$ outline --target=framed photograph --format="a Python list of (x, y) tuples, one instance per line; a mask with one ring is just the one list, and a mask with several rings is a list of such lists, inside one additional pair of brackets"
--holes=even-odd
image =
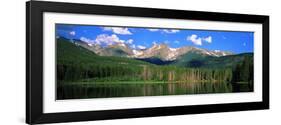
[(31, 124), (111, 119), (161, 116), (250, 110), (269, 109), (269, 17), (262, 15), (252, 15), (191, 11), (129, 7), (82, 4), (52, 2), (30, 1), (26, 3), (26, 39), (26, 81), (26, 123)]

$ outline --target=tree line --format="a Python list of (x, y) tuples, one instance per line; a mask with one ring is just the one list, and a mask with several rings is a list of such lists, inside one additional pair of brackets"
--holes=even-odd
[(169, 82), (180, 81), (213, 81), (236, 82), (253, 82), (253, 62), (252, 58), (245, 57), (245, 59), (239, 64), (233, 67), (227, 68), (191, 68), (181, 67), (170, 65), (165, 66), (151, 65), (142, 64), (134, 65), (129, 64), (125, 63), (107, 64), (80, 63), (79, 62), (67, 63), (63, 64), (57, 63), (57, 79), (61, 81), (97, 81), (101, 82), (110, 81), (165, 81)]

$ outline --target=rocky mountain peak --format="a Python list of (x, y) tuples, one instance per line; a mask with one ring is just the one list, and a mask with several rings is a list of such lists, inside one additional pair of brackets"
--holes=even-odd
[(101, 45), (91, 44), (81, 41), (77, 42), (74, 43), (78, 45), (79, 45), (89, 50), (94, 52), (99, 55), (104, 56), (123, 56), (131, 58), (158, 58), (164, 61), (170, 61), (175, 60), (179, 57), (185, 54), (190, 53), (195, 53), (204, 56), (210, 56), (217, 57), (229, 55), (231, 55), (234, 53), (224, 51), (216, 50), (209, 50), (190, 46), (186, 46), (178, 48), (172, 48), (167, 45), (168, 44), (163, 43), (159, 44), (155, 43), (153, 43), (152, 47), (145, 49), (134, 49), (123, 43), (118, 43), (114, 44), (103, 47), (99, 46)]

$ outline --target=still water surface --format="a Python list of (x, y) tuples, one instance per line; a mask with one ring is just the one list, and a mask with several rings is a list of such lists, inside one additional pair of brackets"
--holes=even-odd
[(57, 88), (57, 99), (61, 100), (62, 99), (76, 99), (97, 98), (121, 97), (149, 96), (173, 95), (199, 94), (214, 93), (219, 93), (242, 92), (247, 92), (252, 91), (248, 85), (249, 84), (240, 84), (222, 83), (214, 82), (216, 83), (204, 82), (202, 83), (126, 83), (122, 84), (116, 83), (111, 83), (97, 84), (87, 83), (67, 84), (67, 83), (59, 85)]

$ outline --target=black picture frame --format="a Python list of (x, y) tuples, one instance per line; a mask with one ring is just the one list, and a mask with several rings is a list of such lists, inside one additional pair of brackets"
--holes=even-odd
[[(269, 16), (259, 15), (236, 14), (192, 11), (174, 10), (162, 9), (142, 8), (132, 7), (110, 6), (70, 3), (54, 2), (31, 1), (26, 2), (26, 123), (31, 124), (67, 122), (110, 119), (133, 118), (142, 117), (163, 116), (172, 115), (195, 114), (203, 113), (224, 112), (250, 110), (269, 109)], [(262, 24), (262, 47), (263, 52), (262, 56), (263, 60), (262, 65), (262, 102), (246, 102), (236, 103), (214, 104), (203, 105), (181, 106), (162, 107), (152, 108), (126, 109), (115, 110), (93, 111), (70, 112), (62, 113), (43, 113), (43, 66), (43, 12), (77, 13), (75, 14), (91, 14), (106, 15), (125, 16), (148, 17), (158, 18), (179, 19), (189, 19), (196, 20), (217, 21), (252, 23)]]

